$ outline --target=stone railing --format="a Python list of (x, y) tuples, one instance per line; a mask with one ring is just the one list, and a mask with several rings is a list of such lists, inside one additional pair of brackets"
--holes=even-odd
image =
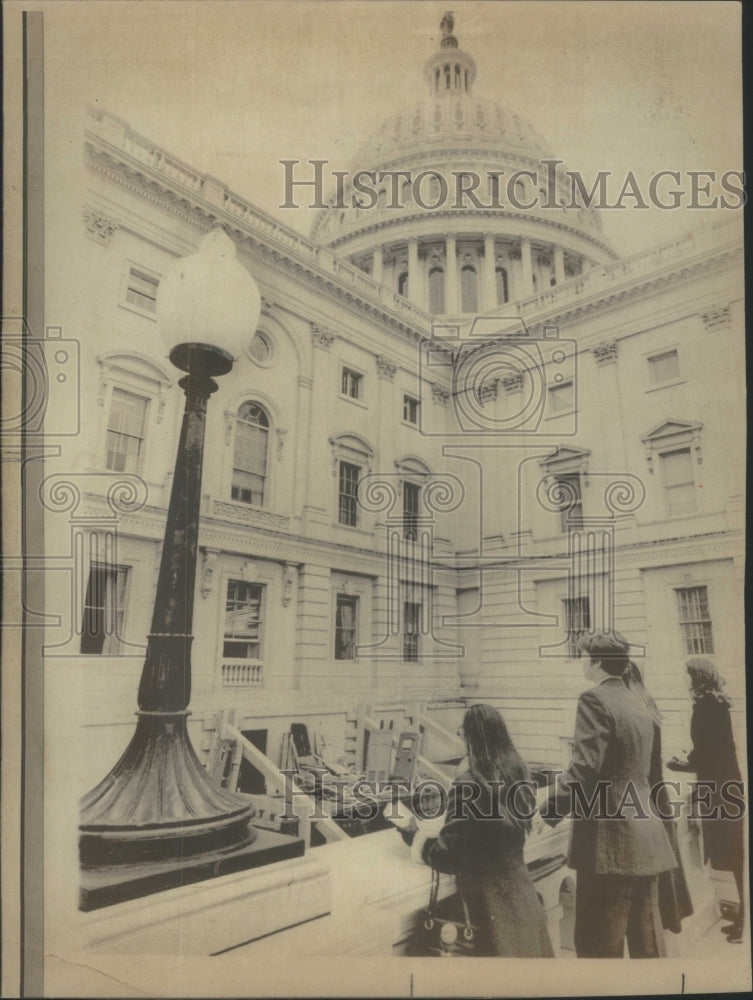
[(312, 266), (335, 277), (358, 293), (378, 301), (406, 322), (423, 329), (430, 328), (431, 318), (426, 312), (391, 289), (376, 281), (358, 268), (338, 258), (332, 253), (267, 214), (237, 194), (211, 175), (201, 173), (149, 140), (133, 131), (125, 121), (98, 109), (89, 109), (88, 132), (172, 182), (177, 184), (236, 220), (250, 231), (251, 235), (262, 238), (305, 260)]
[(592, 294), (596, 295), (608, 288), (613, 289), (621, 283), (627, 282), (659, 272), (663, 268), (677, 264), (686, 259), (707, 252), (721, 251), (742, 242), (740, 226), (726, 223), (719, 226), (687, 235), (657, 247), (611, 263), (595, 266), (589, 271), (562, 284), (518, 302), (518, 308), (523, 317), (565, 307)]
[(244, 504), (232, 501), (225, 501), (215, 500), (211, 507), (212, 515), (227, 521), (279, 530), (287, 530), (290, 523), (290, 517), (274, 513)]
[(258, 662), (228, 660), (221, 663), (221, 678), (223, 687), (263, 687), (264, 680), (263, 664)]

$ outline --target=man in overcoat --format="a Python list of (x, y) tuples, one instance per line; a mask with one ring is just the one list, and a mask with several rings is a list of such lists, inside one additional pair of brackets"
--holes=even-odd
[(568, 815), (573, 817), (568, 865), (577, 871), (575, 929), (575, 944), (578, 957), (622, 958), (626, 937), (631, 957), (663, 957), (665, 949), (657, 896), (658, 874), (678, 867), (662, 820), (651, 800), (649, 776), (654, 736), (654, 720), (644, 700), (629, 685), (627, 669), (629, 642), (617, 633), (597, 633), (584, 643), (585, 675), (594, 685), (579, 697), (576, 716), (573, 755), (568, 769), (559, 779), (541, 810), (542, 818), (552, 826)]

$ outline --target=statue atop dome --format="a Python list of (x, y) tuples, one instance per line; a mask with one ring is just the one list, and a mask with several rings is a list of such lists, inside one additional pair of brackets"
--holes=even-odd
[(453, 12), (449, 11), (444, 14), (440, 24), (440, 29), (443, 35), (441, 43), (441, 48), (457, 48), (458, 44), (457, 40), (453, 34), (454, 24)]

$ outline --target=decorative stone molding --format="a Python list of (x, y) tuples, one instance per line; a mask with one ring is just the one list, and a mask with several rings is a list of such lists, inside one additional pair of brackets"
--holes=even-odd
[(85, 205), (83, 209), (83, 216), (88, 236), (96, 242), (105, 246), (109, 245), (111, 238), (115, 231), (120, 228), (118, 223), (108, 217), (101, 212), (89, 206)]
[(200, 592), (202, 597), (206, 599), (213, 589), (214, 577), (217, 565), (217, 557), (220, 550), (203, 548), (203, 560), (200, 579)]
[(447, 405), (450, 398), (450, 391), (433, 383), (431, 385), (432, 399), (435, 404)]
[(510, 394), (518, 392), (522, 392), (524, 383), (524, 372), (518, 372), (504, 377), (501, 380), (506, 393)]
[(661, 423), (641, 439), (646, 451), (646, 457), (649, 473), (654, 475), (654, 456), (670, 451), (685, 447), (691, 448), (695, 452), (697, 464), (703, 464), (701, 441), (702, 424), (670, 419)]
[(157, 404), (156, 423), (162, 423), (166, 402), (166, 395), (172, 384), (168, 375), (150, 359), (143, 355), (135, 353), (115, 353), (97, 356), (97, 361), (100, 367), (100, 378), (97, 399), (97, 406), (104, 406), (108, 387), (113, 386), (136, 391), (155, 400)]
[(589, 486), (588, 470), (591, 451), (570, 446), (559, 446), (553, 452), (541, 459), (539, 463), (546, 474), (546, 478), (555, 478), (559, 475), (565, 475), (577, 473), (583, 477), (585, 486)]
[(283, 607), (288, 607), (292, 601), (293, 597), (297, 574), (297, 567), (288, 563), (284, 563), (284, 571), (282, 591), (282, 603)]
[(481, 383), (477, 388), (477, 395), (479, 402), (491, 401), (497, 399), (498, 391), (498, 379), (494, 378)]
[(306, 389), (311, 389), (313, 386), (313, 380), (310, 376), (299, 375), (297, 378), (297, 383), (298, 387)]
[(275, 529), (287, 530), (290, 519), (286, 516), (259, 509), (239, 502), (215, 500), (212, 509), (213, 516), (236, 523)]
[(235, 426), (237, 416), (237, 412), (228, 410), (225, 410), (225, 431), (224, 435), (225, 447), (229, 446), (232, 440), (233, 431)]
[(715, 305), (700, 314), (707, 332), (714, 332), (720, 330), (729, 328), (731, 323), (731, 311), (729, 305), (725, 306)]
[(281, 428), (276, 428), (275, 432), (277, 439), (277, 461), (281, 460), (286, 437), (288, 433), (287, 429)]
[(388, 379), (392, 381), (398, 369), (398, 366), (392, 363), (383, 355), (378, 355), (376, 359), (377, 374), (380, 379)]
[(618, 358), (618, 340), (611, 340), (596, 345), (592, 350), (597, 365), (602, 366), (608, 364), (616, 363)]
[(336, 338), (336, 334), (332, 331), (317, 324), (312, 324), (312, 338), (313, 346), (322, 350), (329, 351)]
[(332, 450), (332, 477), (338, 476), (338, 465), (341, 460), (355, 464), (362, 468), (366, 474), (371, 474), (375, 454), (374, 450), (361, 438), (352, 434), (342, 434), (336, 437), (332, 437), (328, 440)]

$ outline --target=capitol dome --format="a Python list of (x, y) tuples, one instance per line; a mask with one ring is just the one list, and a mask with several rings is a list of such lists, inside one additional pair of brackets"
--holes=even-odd
[(362, 146), (340, 191), (332, 194), (314, 222), (313, 238), (436, 316), (467, 316), (526, 299), (617, 256), (602, 232), (600, 216), (573, 194), (564, 171), (538, 131), (513, 111), (472, 93), (477, 69), (472, 57), (458, 47), (451, 13), (442, 19), (442, 45), (427, 61), (423, 72), (429, 95), (403, 112), (389, 118)]

